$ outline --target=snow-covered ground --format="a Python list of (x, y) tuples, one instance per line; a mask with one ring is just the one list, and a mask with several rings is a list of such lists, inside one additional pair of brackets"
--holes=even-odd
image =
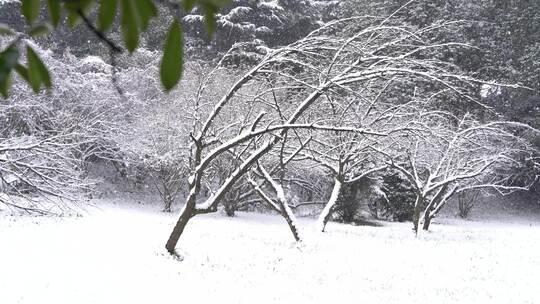
[(100, 204), (100, 208), (91, 208), (86, 216), (65, 218), (8, 216), (0, 212), (0, 303), (131, 303), (402, 303), (540, 303), (540, 215), (502, 223), (491, 220), (473, 221), (443, 219), (433, 225), (432, 232), (413, 237), (409, 223), (385, 223), (385, 227), (363, 227), (328, 223), (327, 233), (319, 234), (312, 229), (316, 222), (309, 219), (300, 219), (305, 240), (301, 245), (294, 245), (292, 236), (280, 217), (269, 215), (240, 213), (236, 218), (227, 218), (221, 214), (203, 215), (193, 219), (178, 245), (184, 261), (173, 259), (164, 251), (164, 243), (176, 218), (176, 214), (165, 214), (150, 205)]

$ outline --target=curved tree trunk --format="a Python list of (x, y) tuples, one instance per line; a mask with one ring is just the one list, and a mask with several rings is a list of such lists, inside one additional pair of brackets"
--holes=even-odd
[(332, 210), (337, 202), (343, 183), (340, 177), (336, 177), (334, 180), (334, 184), (331, 196), (330, 197), (323, 210), (319, 216), (316, 224), (319, 231), (324, 232), (326, 225), (332, 214)]
[(189, 220), (194, 216), (195, 210), (195, 195), (190, 192), (190, 194), (186, 200), (186, 204), (184, 206), (182, 210), (179, 218), (175, 226), (172, 231), (168, 240), (165, 247), (170, 254), (175, 255), (175, 248), (181, 235), (183, 232)]

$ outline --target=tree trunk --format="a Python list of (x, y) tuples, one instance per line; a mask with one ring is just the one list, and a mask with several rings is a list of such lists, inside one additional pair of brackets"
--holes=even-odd
[(265, 169), (263, 173), (270, 182), (276, 192), (279, 205), (282, 216), (285, 218), (288, 225), (294, 237), (297, 242), (301, 241), (299, 234), (295, 216), (289, 206), (287, 198), (286, 198), (284, 190), (281, 184), (276, 183), (271, 177)]
[(227, 200), (223, 203), (225, 212), (228, 217), (233, 217), (235, 216), (236, 206), (235, 208), (235, 203), (230, 200)]
[(431, 221), (433, 218), (434, 217), (430, 216), (429, 211), (426, 211), (424, 215), (424, 216), (423, 230), (428, 231)]
[(288, 225), (293, 235), (293, 236), (297, 242), (301, 241), (301, 240), (296, 223), (295, 217), (290, 208), (286, 202), (281, 202), (280, 200), (280, 205), (282, 216), (285, 218)]
[(432, 219), (437, 216), (437, 215), (448, 200), (453, 194), (457, 188), (454, 188), (454, 189), (451, 193), (447, 194), (433, 210), (433, 211), (430, 212), (429, 217), (430, 218), (428, 223), (427, 225), (427, 229), (425, 230), (429, 229), (429, 225)]
[(169, 186), (164, 183), (164, 198), (163, 196), (164, 204), (164, 211), (167, 212), (171, 212), (172, 200), (173, 200), (172, 197), (171, 192), (169, 188)]
[(195, 209), (195, 194), (191, 192), (187, 199), (183, 209), (177, 222), (173, 230), (170, 235), (165, 247), (170, 254), (175, 255), (175, 248), (177, 244), (179, 239), (191, 217), (193, 217)]
[(424, 212), (423, 219), (424, 217), (423, 230), (427, 231), (429, 228), (431, 221), (434, 217), (435, 216), (434, 211), (441, 204), (442, 204), (445, 197), (446, 192), (448, 188), (448, 184), (445, 184), (438, 190), (436, 194), (431, 200)]
[(419, 195), (417, 195), (415, 204), (414, 208), (413, 219), (413, 225), (414, 225), (413, 229), (416, 235), (418, 232), (418, 230), (420, 222), (420, 216), (422, 208), (422, 202), (423, 200), (421, 196)]
[(335, 181), (331, 196), (330, 196), (329, 200), (326, 204), (317, 221), (317, 228), (319, 231), (324, 232), (325, 228), (326, 225), (330, 218), (332, 214), (332, 210), (335, 205), (337, 202), (342, 186), (342, 182), (340, 178), (337, 177), (333, 180)]
[(423, 226), (423, 230), (428, 231), (430, 223), (433, 218), (432, 214), (430, 213), (434, 210), (434, 206), (436, 206), (437, 202), (436, 200), (439, 199), (439, 195), (436, 195), (436, 197), (432, 199), (432, 200), (425, 210), (424, 209), (423, 218), (424, 219)]

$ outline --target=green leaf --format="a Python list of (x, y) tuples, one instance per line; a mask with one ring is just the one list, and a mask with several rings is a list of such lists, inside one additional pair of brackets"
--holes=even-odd
[(207, 32), (210, 38), (211, 38), (216, 28), (216, 19), (215, 15), (217, 12), (218, 8), (214, 5), (210, 3), (206, 3), (201, 4), (203, 11), (205, 22)]
[(52, 87), (52, 84), (49, 73), (47, 69), (39, 57), (31, 47), (27, 45), (28, 72), (28, 77), (30, 81), (30, 84), (34, 92), (38, 92), (42, 83), (48, 88)]
[(133, 1), (131, 0), (121, 0), (121, 14), (122, 12), (121, 21), (121, 26), (124, 42), (127, 48), (130, 53), (134, 51), (137, 48), (139, 39), (138, 25), (139, 21), (135, 11)]
[(105, 31), (111, 28), (112, 24), (113, 25), (116, 14), (117, 8), (117, 0), (102, 0), (101, 5), (99, 11), (98, 19), (99, 25), (99, 30), (101, 31)]
[(91, 12), (94, 4), (95, 4), (94, 0), (72, 0), (64, 3), (64, 7), (68, 12), (68, 26), (73, 27), (78, 26), (83, 21), (79, 14), (80, 11), (86, 16)]
[(43, 83), (44, 84), (46, 88), (50, 89), (52, 87), (52, 83), (51, 79), (50, 74), (46, 66), (40, 61), (39, 62), (39, 67), (38, 65), (40, 75)]
[(74, 11), (81, 10), (87, 13), (88, 13), (88, 8), (92, 7), (93, 3), (94, 5), (94, 0), (71, 0), (67, 1), (63, 0), (65, 9)]
[(9, 72), (1, 81), (0, 79), (0, 95), (7, 99), (8, 97), (9, 92), (9, 88), (11, 84), (11, 76)]
[(50, 34), (48, 33), (52, 32), (53, 28), (50, 24), (47, 23), (32, 27), (29, 32), (29, 35), (33, 37), (35, 37)]
[(17, 64), (19, 57), (19, 52), (17, 48), (15, 46), (11, 45), (3, 52), (1, 54), (2, 59), (4, 60), (7, 67), (11, 69), (12, 68)]
[(136, 0), (134, 3), (136, 4), (134, 8), (135, 8), (139, 17), (140, 17), (141, 27), (142, 30), (146, 30), (151, 19), (152, 18), (157, 16), (158, 12), (156, 7), (152, 1), (150, 0)]
[(27, 68), (20, 64), (17, 64), (15, 67), (15, 69), (20, 76), (28, 83), (30, 83), (29, 75), (28, 70)]
[(231, 0), (206, 0), (208, 1), (218, 8), (222, 8), (229, 4), (230, 4)]
[(4, 98), (8, 98), (8, 92), (11, 82), (11, 73), (12, 69), (16, 66), (19, 58), (19, 53), (18, 49), (13, 46), (9, 46), (4, 52), (0, 53), (0, 93)]
[(200, 5), (202, 9), (205, 21), (206, 29), (209, 36), (211, 38), (216, 29), (216, 15), (219, 9), (227, 5), (232, 1), (229, 0), (200, 0)]
[(82, 21), (82, 19), (77, 12), (78, 11), (68, 11), (68, 15), (67, 20), (69, 26), (71, 27), (75, 27), (79, 25)]
[(160, 69), (161, 80), (166, 91), (170, 91), (178, 82), (181, 78), (183, 65), (183, 51), (182, 32), (178, 20), (175, 20), (172, 24), (168, 34), (164, 48), (164, 51)]
[(13, 35), (16, 33), (8, 26), (6, 24), (0, 23), (0, 36), (2, 36), (7, 35), (5, 36)]
[(40, 0), (22, 0), (22, 4), (21, 9), (24, 16), (28, 21), (28, 22), (32, 23), (39, 17), (40, 9)]
[(13, 68), (17, 65), (19, 58), (19, 53), (18, 49), (13, 46), (9, 46), (6, 50), (1, 53), (0, 54), (0, 82), (4, 82)]
[(183, 1), (184, 5), (184, 9), (186, 12), (190, 12), (193, 8), (196, 2), (196, 0), (185, 0)]
[(61, 7), (60, 0), (47, 0), (48, 10), (51, 21), (53, 26), (57, 27), (60, 21), (61, 15)]
[(35, 93), (39, 92), (40, 87), (42, 82), (38, 66), (36, 59), (35, 59), (37, 55), (35, 56), (31, 55), (36, 53), (29, 47), (27, 47), (28, 67), (28, 75), (29, 83)]

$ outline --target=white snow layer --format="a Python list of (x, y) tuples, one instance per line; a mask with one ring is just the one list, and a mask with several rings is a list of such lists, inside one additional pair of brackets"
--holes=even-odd
[[(165, 253), (164, 244), (178, 214), (165, 214), (141, 205), (131, 208), (108, 204), (80, 218), (18, 217), (0, 213), (0, 303), (79, 303), (360, 303), (539, 303), (538, 283), (540, 279), (540, 221), (524, 219), (517, 223), (469, 222), (458, 220), (445, 220), (433, 224), (433, 232), (414, 237), (409, 223), (389, 223), (384, 227), (360, 227), (329, 223), (326, 234), (304, 228), (304, 242), (295, 244), (287, 226), (279, 216), (241, 213), (234, 219), (218, 214), (198, 216), (191, 221), (179, 243), (179, 252), (184, 256), (181, 262)], [(315, 221), (301, 218), (298, 223), (305, 228), (313, 227)]]
[(273, 10), (283, 10), (283, 7), (279, 4), (277, 0), (273, 0), (269, 1), (262, 1), (258, 3), (258, 6), (267, 8)]

